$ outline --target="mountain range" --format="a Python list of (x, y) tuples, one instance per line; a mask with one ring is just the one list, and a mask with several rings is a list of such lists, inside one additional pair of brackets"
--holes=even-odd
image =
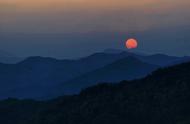
[(190, 106), (189, 108), (190, 100), (190, 63), (185, 63), (178, 65), (159, 69), (153, 72), (148, 76), (144, 78), (136, 80), (130, 81), (123, 81), (119, 83), (105, 83), (99, 84), (95, 86), (87, 88), (81, 91), (80, 94), (68, 96), (62, 96), (53, 100), (43, 101), (8, 99), (0, 102), (0, 122), (4, 124), (73, 124), (140, 124), (138, 123), (145, 124), (190, 124)]
[(151, 55), (143, 55), (124, 51), (111, 53), (104, 52), (96, 53), (86, 57), (75, 60), (58, 60), (53, 58), (37, 57), (30, 57), (22, 61), (15, 64), (0, 64), (0, 99), (4, 99), (9, 97), (22, 98), (47, 99), (46, 98), (56, 97), (65, 94), (71, 94), (78, 93), (82, 89), (103, 82), (117, 82), (123, 80), (131, 80), (143, 77), (149, 74), (156, 69), (160, 67), (164, 67), (180, 63), (186, 61), (188, 61), (189, 57), (179, 57), (169, 56), (161, 54)]
[(124, 58), (116, 61), (103, 67), (84, 74), (80, 76), (66, 82), (61, 85), (60, 84), (61, 90), (61, 91), (65, 91), (61, 94), (71, 94), (80, 92), (81, 89), (86, 88), (90, 86), (92, 86), (98, 83), (107, 82), (117, 82), (123, 80), (131, 80), (144, 77), (145, 76), (158, 68), (159, 66), (146, 63), (139, 60), (134, 57), (129, 56), (129, 57)]

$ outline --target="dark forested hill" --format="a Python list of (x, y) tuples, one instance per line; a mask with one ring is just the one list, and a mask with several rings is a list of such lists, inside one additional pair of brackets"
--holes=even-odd
[(123, 81), (118, 84), (100, 84), (96, 86), (88, 88), (82, 91), (79, 95), (71, 96), (66, 96), (62, 97), (52, 100), (44, 102), (40, 102), (21, 100), (15, 100), (13, 99), (0, 102), (0, 121), (4, 124), (12, 124), (14, 121), (14, 124), (140, 124), (138, 123), (145, 124), (189, 124), (190, 122), (190, 63), (184, 63), (184, 64), (157, 70), (147, 77), (139, 80), (129, 81)]

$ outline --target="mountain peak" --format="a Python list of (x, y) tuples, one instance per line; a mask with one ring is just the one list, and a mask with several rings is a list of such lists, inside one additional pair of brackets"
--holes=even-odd
[(124, 50), (118, 49), (108, 48), (110, 49), (106, 49), (102, 52), (107, 53), (113, 53), (111, 54), (117, 53), (115, 54), (121, 53), (126, 51)]
[(145, 62), (140, 61), (140, 60), (133, 56), (129, 56), (124, 58), (123, 58), (111, 64), (116, 65), (124, 65), (122, 64), (129, 65), (135, 65), (138, 64), (136, 65), (141, 64)]
[(53, 58), (47, 57), (35, 56), (31, 56), (33, 57), (29, 57), (19, 63), (20, 64), (29, 64), (40, 63), (53, 62), (57, 62), (58, 60)]

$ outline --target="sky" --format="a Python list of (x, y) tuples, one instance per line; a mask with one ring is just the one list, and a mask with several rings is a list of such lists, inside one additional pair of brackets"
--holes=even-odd
[(125, 49), (124, 43), (127, 38), (134, 37), (139, 40), (139, 46), (136, 51), (148, 53), (163, 53), (171, 55), (178, 55), (182, 56), (186, 55), (190, 55), (190, 42), (189, 38), (190, 28), (190, 0), (0, 0), (0, 49), (13, 53), (19, 56), (32, 56), (36, 55), (47, 56), (62, 58), (69, 58), (87, 55), (94, 52), (109, 48)]

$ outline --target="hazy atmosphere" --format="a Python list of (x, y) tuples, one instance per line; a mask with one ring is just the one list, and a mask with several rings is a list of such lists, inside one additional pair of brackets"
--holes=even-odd
[(190, 124), (190, 0), (0, 0), (0, 124)]
[(189, 37), (190, 29), (190, 10), (189, 8), (190, 4), (189, 0), (132, 0), (95, 0), (97, 1), (89, 0), (14, 0), (0, 0), (0, 49), (14, 54), (18, 56), (33, 56), (38, 55), (45, 56), (49, 56), (61, 58), (70, 58), (83, 56), (94, 52), (101, 51), (107, 48), (125, 49), (124, 43), (127, 38), (132, 37), (136, 37), (140, 44), (137, 50), (135, 51), (147, 53), (165, 53), (171, 55), (178, 55), (183, 56), (190, 55), (188, 50), (190, 47)]

